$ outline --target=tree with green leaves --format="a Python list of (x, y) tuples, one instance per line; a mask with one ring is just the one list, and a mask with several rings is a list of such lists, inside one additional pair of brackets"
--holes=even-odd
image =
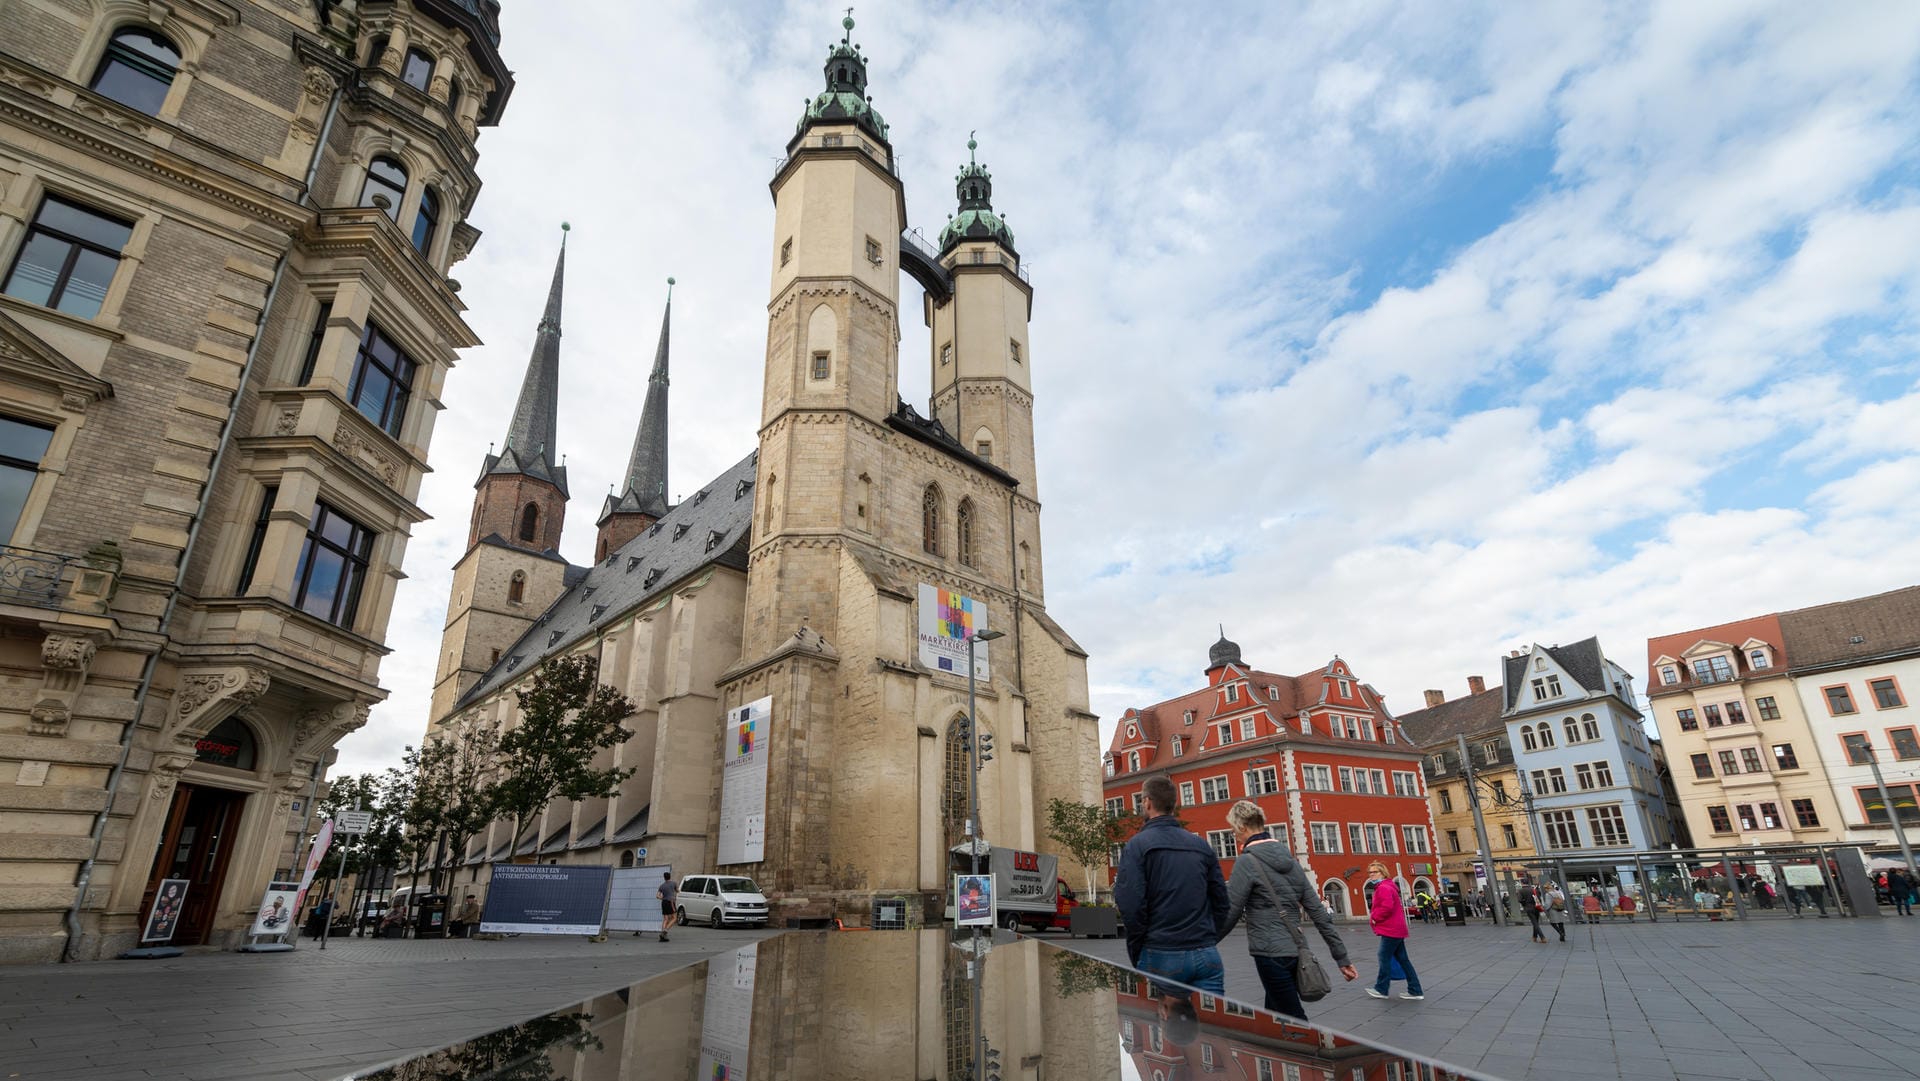
[(616, 689), (597, 681), (597, 660), (585, 654), (551, 658), (536, 669), (527, 689), (515, 691), (522, 719), (498, 739), (498, 779), (493, 787), (493, 813), (514, 820), (513, 851), (517, 853), (528, 831), (537, 825), (542, 811), (556, 798), (573, 802), (612, 795), (634, 768), (596, 767), (600, 752), (626, 742), (633, 734), (623, 723), (636, 712), (632, 702)]
[(1095, 869), (1105, 865), (1112, 845), (1122, 843), (1138, 829), (1138, 816), (1131, 813), (1113, 817), (1104, 806), (1054, 798), (1048, 801), (1048, 835), (1082, 866), (1086, 874), (1090, 902), (1098, 900)]
[(406, 768), (412, 779), (413, 797), (407, 806), (406, 819), (410, 833), (416, 834), (425, 858), (433, 862), (432, 886), (439, 892), (439, 863), (444, 855), (456, 865), (464, 859), (471, 838), (485, 829), (495, 816), (496, 786), (492, 779), (500, 746), (499, 725), (468, 716), (455, 719), (433, 731), (419, 749), (407, 748)]

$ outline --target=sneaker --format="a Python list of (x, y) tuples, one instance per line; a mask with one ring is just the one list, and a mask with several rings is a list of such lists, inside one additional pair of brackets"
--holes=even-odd
[(1411, 1001), (1423, 1001), (1425, 997), (1424, 994), (1401, 992), (1398, 997), (1401, 999)]
[(1388, 999), (1389, 995), (1370, 987), (1365, 990), (1368, 996), (1378, 999)]

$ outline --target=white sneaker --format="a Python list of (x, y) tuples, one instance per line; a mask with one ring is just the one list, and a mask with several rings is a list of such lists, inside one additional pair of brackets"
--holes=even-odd
[(1423, 1001), (1425, 997), (1424, 994), (1418, 994), (1403, 992), (1397, 996), (1403, 1000), (1414, 1001)]
[(1378, 999), (1388, 999), (1389, 995), (1370, 987), (1365, 990), (1368, 996)]

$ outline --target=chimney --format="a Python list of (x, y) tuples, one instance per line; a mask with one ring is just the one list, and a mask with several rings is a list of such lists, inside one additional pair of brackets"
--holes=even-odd
[(1444, 691), (1435, 689), (1429, 689), (1424, 692), (1426, 707), (1431, 708), (1437, 707), (1445, 702), (1445, 696)]
[(1510, 650), (1509, 657), (1512, 658), (1519, 658), (1522, 654), (1520, 650), (1514, 649), (1516, 650)]
[(1475, 694), (1483, 693), (1486, 690), (1484, 677), (1476, 675), (1468, 677), (1468, 682), (1470, 693)]

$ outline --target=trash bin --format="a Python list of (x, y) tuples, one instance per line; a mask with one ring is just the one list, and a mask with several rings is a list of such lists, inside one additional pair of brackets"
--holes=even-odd
[(1459, 898), (1450, 896), (1441, 901), (1441, 907), (1444, 924), (1451, 926), (1465, 926), (1467, 921), (1465, 906)]
[(415, 917), (415, 938), (446, 937), (446, 919), (448, 899), (445, 895), (428, 895), (420, 898)]

